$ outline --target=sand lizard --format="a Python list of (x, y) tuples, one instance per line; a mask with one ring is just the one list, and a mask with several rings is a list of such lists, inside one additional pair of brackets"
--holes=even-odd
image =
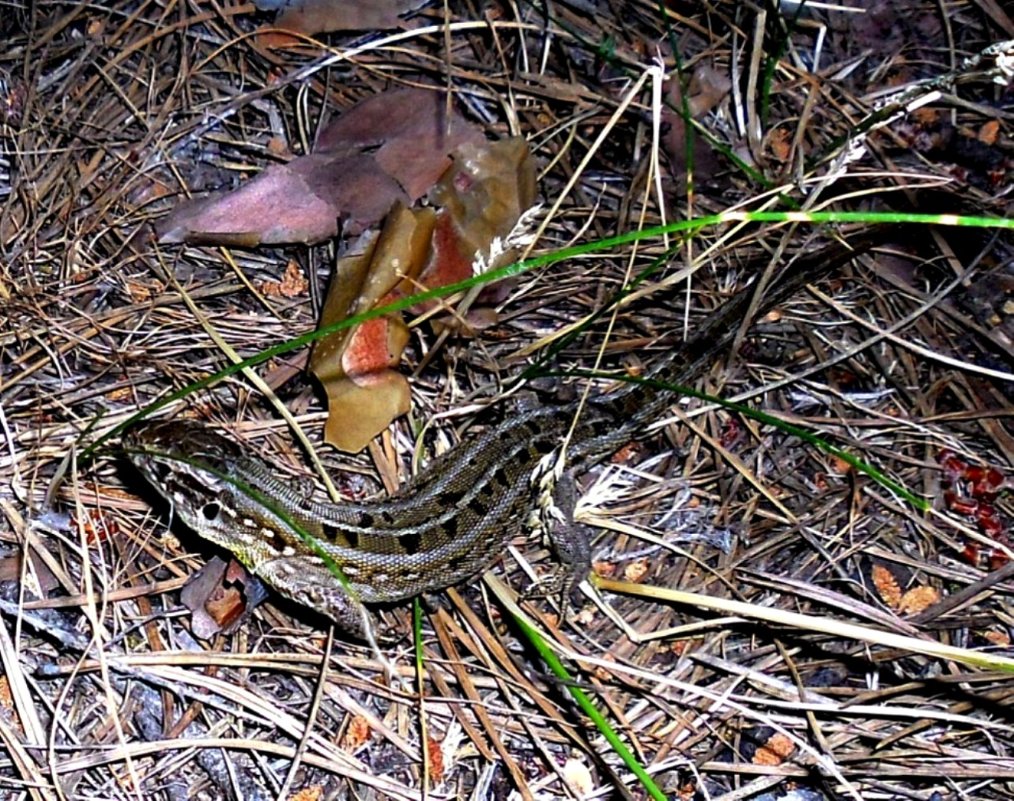
[[(363, 604), (386, 603), (451, 586), (478, 574), (492, 563), (521, 529), (534, 505), (546, 459), (558, 448), (578, 415), (566, 450), (566, 467), (572, 476), (638, 435), (673, 403), (678, 394), (662, 384), (686, 384), (699, 376), (731, 341), (751, 306), (751, 288), (740, 291), (699, 326), (695, 336), (652, 365), (641, 381), (592, 399), (579, 410), (576, 402), (515, 411), (498, 424), (479, 431), (437, 458), (387, 500), (333, 504), (312, 502), (237, 443), (197, 423), (184, 421), (150, 422), (137, 425), (124, 436), (125, 451), (143, 475), (168, 500), (176, 516), (202, 536), (227, 549), (276, 591), (334, 619), (345, 631), (364, 634)], [(755, 314), (774, 306), (815, 278), (833, 271), (873, 244), (874, 235), (861, 236), (855, 250), (838, 245), (800, 257), (755, 305)], [(557, 492), (565, 519), (548, 532), (563, 568), (564, 586), (585, 578), (590, 569), (588, 534), (569, 520), (573, 505)], [(348, 589), (334, 576), (323, 558), (296, 532), (297, 527), (333, 560), (347, 579)]]

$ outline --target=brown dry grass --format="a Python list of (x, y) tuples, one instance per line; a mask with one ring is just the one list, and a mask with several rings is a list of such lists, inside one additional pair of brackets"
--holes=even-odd
[[(738, 83), (700, 125), (753, 166), (754, 175), (699, 153), (693, 200), (666, 175), (670, 217), (760, 205), (761, 175), (793, 199), (838, 207), (1009, 214), (1010, 90), (981, 81), (873, 135), (863, 156), (832, 178), (825, 161), (879, 95), (918, 78), (938, 76), (1004, 33), (1004, 12), (987, 0), (945, 6), (880, 3), (851, 30), (841, 14), (817, 13), (794, 33), (765, 93), (761, 31), (775, 19), (744, 3), (684, 4), (668, 32), (653, 2), (548, 4), (551, 20), (522, 3), (456, 6), (446, 31), (437, 10), (384, 46), (376, 35), (295, 53), (260, 50), (247, 7), (113, 0), (104, 4), (39, 3), (32, 13), (0, 6), (0, 69), (7, 80), (0, 174), (0, 539), (3, 543), (0, 789), (9, 798), (315, 797), (418, 798), (423, 750), (429, 753), (430, 797), (553, 798), (576, 795), (584, 771), (595, 798), (644, 794), (477, 587), (459, 588), (424, 620), (422, 695), (387, 681), (369, 649), (322, 635), (324, 623), (292, 606), (267, 604), (234, 636), (194, 640), (177, 589), (213, 550), (180, 529), (168, 535), (167, 518), (113, 450), (80, 469), (66, 459), (87, 429), (107, 430), (142, 406), (229, 363), (165, 277), (172, 274), (227, 343), (246, 356), (313, 327), (333, 246), (248, 252), (157, 246), (148, 229), (182, 193), (227, 186), (271, 162), (273, 139), (298, 150), (328, 113), (401, 81), (448, 84), (490, 136), (528, 135), (545, 168), (540, 188), (551, 202), (578, 176), (537, 245), (540, 252), (657, 223), (649, 89), (623, 115), (614, 113), (658, 52), (671, 72), (674, 41), (689, 73), (707, 65)], [(945, 508), (939, 454), (949, 448), (970, 464), (1012, 469), (1010, 354), (1011, 240), (959, 229), (899, 229), (896, 241), (765, 320), (732, 361), (723, 360), (699, 385), (799, 424), (871, 463), (943, 512), (925, 515), (796, 437), (698, 402), (677, 406), (673, 419), (623, 460), (585, 478), (588, 519), (599, 523), (598, 569), (641, 582), (849, 622), (959, 646), (1009, 652), (1011, 572), (961, 560), (976, 522)], [(1010, 798), (1014, 789), (1011, 678), (903, 650), (612, 595), (613, 618), (590, 601), (552, 635), (580, 658), (569, 665), (670, 797), (760, 798), (795, 787), (801, 798)], [(492, 396), (528, 353), (601, 304), (626, 276), (665, 252), (659, 241), (562, 263), (518, 281), (496, 327), (477, 340), (438, 341), (426, 325), (414, 332), (415, 359), (426, 353), (412, 420), (448, 442), (473, 399)], [(694, 266), (691, 321), (742, 279), (743, 266), (828, 237), (805, 227), (708, 231), (672, 259), (669, 274)], [(589, 366), (605, 342), (607, 366), (644, 360), (681, 329), (685, 285), (655, 277), (610, 333), (595, 323), (560, 357), (561, 365)], [(227, 427), (289, 466), (305, 463), (261, 392), (235, 378), (175, 406)], [(321, 452), (346, 491), (371, 492), (411, 472), (416, 428), (402, 420), (368, 456), (350, 459)], [(295, 371), (302, 354), (258, 370), (313, 438), (320, 434), (320, 400)], [(311, 281), (304, 297), (257, 299), (247, 287), (278, 278), (294, 258)], [(408, 639), (386, 654), (406, 678), (416, 681)], [(513, 556), (496, 568), (515, 587), (527, 586)], [(998, 499), (994, 516), (1005, 533), (1013, 518), (1009, 494)], [(407, 606), (386, 615), (393, 631), (409, 631)], [(804, 69), (819, 34), (824, 42), (818, 74)], [(608, 129), (604, 144), (577, 170), (598, 135)]]

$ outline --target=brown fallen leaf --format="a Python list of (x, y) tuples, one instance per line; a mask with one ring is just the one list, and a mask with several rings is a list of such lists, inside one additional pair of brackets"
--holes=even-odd
[[(480, 145), (465, 143), (456, 150), (452, 166), (443, 176), (431, 194), (432, 201), (442, 209), (441, 216), (446, 222), (442, 239), (436, 243), (434, 258), (424, 271), (423, 282), (427, 287), (445, 285), (445, 277), (458, 280), (470, 275), (478, 257), (486, 270), (511, 262), (515, 254), (508, 247), (490, 255), (496, 243), (505, 241), (525, 211), (534, 205), (536, 198), (536, 168), (527, 142), (520, 136), (493, 143), (485, 142)], [(448, 253), (452, 244), (457, 253)]]
[(311, 244), (336, 236), (339, 231), (339, 219), (345, 217), (347, 234), (359, 233), (379, 221), (396, 200), (409, 200), (400, 185), (367, 156), (337, 156), (313, 153), (283, 164), (271, 166), (236, 190), (180, 204), (158, 227), (159, 242), (165, 243), (218, 244), (240, 247), (293, 243)]
[(430, 777), (432, 784), (438, 785), (443, 781), (445, 768), (442, 748), (441, 743), (431, 737), (427, 737), (426, 744), (430, 770)]
[(324, 130), (313, 152), (266, 169), (237, 189), (182, 203), (156, 227), (160, 243), (220, 244), (252, 248), (261, 244), (315, 243), (338, 235), (340, 219), (346, 233), (355, 235), (376, 225), (397, 201), (409, 206), (427, 192), (451, 164), (450, 152), (463, 144), (484, 142), (483, 134), (454, 111), (447, 112), (444, 92), (412, 88), (392, 90), (368, 98), (349, 109)]
[(1011, 638), (1007, 631), (1000, 629), (991, 629), (982, 633), (983, 638), (992, 645), (1003, 648), (1009, 648), (1011, 645)]
[(624, 570), (624, 579), (629, 582), (634, 583), (639, 583), (644, 580), (650, 569), (650, 565), (647, 559), (639, 559), (631, 562)]
[(995, 119), (991, 119), (982, 125), (977, 134), (977, 138), (981, 143), (992, 146), (996, 144), (999, 137), (1000, 125), (999, 120)]
[(874, 564), (871, 570), (872, 581), (879, 594), (886, 605), (899, 614), (908, 615), (918, 614), (939, 601), (940, 597), (939, 591), (935, 588), (927, 585), (919, 585), (902, 592), (901, 586), (892, 571), (882, 565)]
[(789, 159), (791, 152), (792, 137), (791, 132), (783, 128), (776, 128), (770, 132), (766, 138), (766, 144), (776, 162), (783, 163)]
[(348, 752), (352, 752), (356, 750), (366, 743), (370, 737), (371, 731), (368, 719), (361, 715), (355, 715), (351, 719), (340, 742), (339, 747)]
[(414, 88), (403, 88), (388, 91), (365, 99), (330, 123), (321, 133), (314, 148), (314, 152), (347, 156), (367, 153), (385, 173), (394, 178), (413, 203), (427, 193), (452, 164), (452, 154), (465, 144), (482, 145), (487, 142), (481, 131), (460, 116), (443, 91)]

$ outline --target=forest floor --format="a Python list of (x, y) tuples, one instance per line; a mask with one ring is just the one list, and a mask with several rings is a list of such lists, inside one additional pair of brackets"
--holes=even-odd
[[(594, 578), (563, 614), (552, 598), (524, 602), (524, 617), (569, 671), (561, 680), (512, 616), (510, 600), (556, 564), (538, 537), (519, 534), (483, 580), (377, 610), (384, 637), (379, 652), (273, 592), (257, 607), (242, 584), (198, 570), (225, 551), (191, 533), (131, 466), (116, 435), (141, 410), (202, 421), (305, 483), (317, 458), (343, 497), (382, 498), (459, 440), (512, 415), (517, 377), (544, 358), (537, 402), (615, 392), (618, 381), (587, 379), (593, 369), (631, 377), (674, 350), (739, 289), (776, 280), (809, 254), (844, 252), (871, 223), (733, 222), (734, 211), (917, 213), (1010, 219), (1014, 150), (1014, 24), (994, 0), (930, 3), (854, 0), (849, 7), (592, 0), (391, 4), (391, 27), (376, 31), (283, 35), (251, 4), (133, 0), (81, 3), (0, 4), (0, 728), (0, 797), (44, 799), (324, 798), (1007, 799), (1014, 797), (1014, 681), (1009, 660), (1013, 630), (1014, 240), (1003, 228), (896, 222), (878, 230), (877, 244), (761, 317), (696, 376), (689, 394), (609, 460), (578, 475), (579, 519), (592, 530)], [(222, 238), (173, 227), (182, 201), (242, 187), (273, 165), (294, 174), (328, 125), (360, 101), (405, 87), (423, 88), (487, 143), (522, 136), (533, 162), (504, 166), (512, 187), (534, 165), (537, 207), (523, 217), (532, 257), (561, 253), (482, 294), (470, 311), (409, 309), (401, 373), (409, 378), (411, 408), (354, 455), (323, 444), (327, 404), (300, 346), (210, 382), (207, 377), (316, 329), (335, 264), (381, 224), (357, 204), (391, 205), (334, 160), (321, 230), (296, 232), (322, 188), (283, 189), (281, 206), (259, 206)], [(664, 224), (726, 213), (726, 220), (685, 233), (656, 230)], [(623, 746), (610, 742), (570, 690), (589, 698)], [(239, 625), (211, 618), (214, 592), (226, 593)], [(413, 111), (393, 103), (381, 114), (381, 137)], [(393, 157), (401, 169), (419, 166), (410, 146)], [(435, 202), (425, 191), (407, 193), (413, 209)]]

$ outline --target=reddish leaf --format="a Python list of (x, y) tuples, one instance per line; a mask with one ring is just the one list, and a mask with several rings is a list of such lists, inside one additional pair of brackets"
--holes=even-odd
[(180, 205), (159, 227), (159, 240), (164, 243), (219, 244), (246, 247), (297, 242), (312, 243), (336, 236), (339, 217), (346, 217), (346, 231), (355, 234), (376, 223), (396, 200), (408, 199), (395, 180), (385, 173), (368, 156), (336, 157), (316, 153), (295, 159), (287, 164), (273, 165), (238, 189)]
[(900, 600), (897, 609), (901, 614), (912, 615), (918, 614), (939, 601), (940, 597), (939, 591), (929, 586), (917, 586), (906, 591)]
[(261, 283), (260, 290), (267, 296), (276, 296), (292, 298), (305, 294), (309, 288), (309, 283), (296, 261), (290, 260), (280, 281), (266, 281)]
[(429, 191), (451, 165), (451, 154), (465, 144), (484, 145), (486, 141), (480, 130), (463, 119), (447, 102), (447, 95), (440, 91), (407, 88), (393, 90), (367, 98), (326, 127), (316, 142), (315, 152), (339, 155), (354, 155), (369, 151), (371, 157), (383, 171), (394, 178), (413, 203)]
[(775, 733), (761, 746), (757, 749), (751, 762), (758, 765), (775, 766), (783, 764), (795, 751), (795, 745), (787, 736), (780, 733)]
[(186, 584), (181, 593), (181, 601), (192, 613), (191, 627), (196, 637), (208, 639), (220, 632), (228, 634), (240, 627), (266, 595), (264, 588), (258, 579), (251, 577), (239, 563), (232, 559), (228, 564), (218, 557), (214, 557)]
[(238, 189), (179, 205), (157, 228), (162, 243), (222, 244), (251, 247), (263, 244), (314, 243), (337, 235), (339, 218), (345, 222), (345, 233), (356, 234), (376, 225), (397, 201), (408, 205), (421, 197), (451, 164), (450, 153), (461, 144), (484, 141), (481, 133), (453, 111), (448, 116), (443, 92), (418, 89), (399, 89), (373, 96), (350, 109), (324, 131), (313, 153), (270, 167)]

